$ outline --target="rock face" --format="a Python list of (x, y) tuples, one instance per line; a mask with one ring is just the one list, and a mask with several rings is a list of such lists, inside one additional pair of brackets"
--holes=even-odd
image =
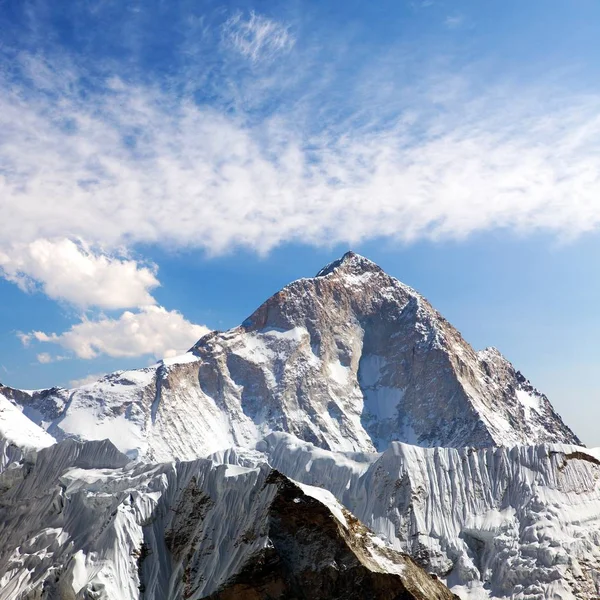
[(264, 484), (275, 486), (276, 494), (270, 506), (267, 533), (271, 542), (266, 548), (251, 557), (241, 570), (210, 597), (216, 600), (273, 599), (300, 600), (306, 598), (338, 599), (375, 598), (394, 600), (443, 600), (455, 598), (437, 579), (430, 576), (408, 557), (383, 546), (377, 538), (346, 510), (332, 519), (332, 511), (327, 505), (310, 495), (310, 490), (298, 486), (276, 471), (271, 471)]
[(409, 553), (428, 571), (437, 573), (461, 598), (510, 598), (514, 600), (589, 600), (600, 596), (600, 451), (559, 444), (479, 449), (426, 448), (394, 443), (382, 454), (333, 453), (299, 441), (288, 434), (272, 433), (260, 445), (261, 453), (231, 450), (214, 456), (214, 462), (251, 465), (258, 460), (266, 461), (290, 477), (307, 484), (325, 486), (366, 525), (375, 531), (397, 550)]
[(489, 349), (476, 353), (454, 328), (415, 291), (391, 277), (371, 261), (351, 252), (320, 271), (316, 277), (296, 280), (265, 302), (240, 326), (224, 333), (212, 332), (200, 340), (187, 355), (149, 368), (109, 375), (98, 382), (69, 392), (55, 389), (28, 393), (0, 387), (0, 391), (57, 439), (72, 436), (82, 439), (111, 439), (122, 451), (159, 460), (190, 459), (233, 446), (250, 447), (271, 431), (284, 431), (329, 450), (366, 451), (384, 450), (393, 440), (428, 447), (479, 447), (549, 442), (580, 443), (549, 403), (497, 350)]
[(12, 463), (0, 473), (0, 600), (50, 600), (77, 599), (102, 600), (265, 599), (347, 599), (359, 597), (386, 600), (449, 600), (456, 597), (439, 581), (431, 577), (406, 556), (387, 546), (337, 503), (327, 491), (296, 484), (265, 464), (249, 469), (214, 464), (204, 459), (187, 463), (133, 464), (109, 442), (79, 442), (68, 440), (30, 454), (28, 461)]

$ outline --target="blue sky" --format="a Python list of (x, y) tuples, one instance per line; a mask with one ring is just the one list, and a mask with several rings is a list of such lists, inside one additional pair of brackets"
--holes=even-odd
[(598, 387), (600, 204), (600, 35), (600, 5), (594, 1), (444, 2), (435, 0), (380, 2), (191, 2), (87, 0), (83, 2), (4, 0), (0, 7), (0, 382), (26, 388), (65, 384), (116, 369), (140, 366), (189, 347), (207, 328), (225, 329), (240, 322), (264, 299), (294, 278), (311, 275), (350, 247), (376, 261), (390, 273), (423, 292), (477, 349), (494, 344), (545, 393), (587, 444), (600, 445)]

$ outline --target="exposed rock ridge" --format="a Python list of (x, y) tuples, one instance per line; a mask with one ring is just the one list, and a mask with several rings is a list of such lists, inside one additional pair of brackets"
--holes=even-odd
[(333, 261), (324, 267), (317, 273), (316, 277), (324, 277), (337, 270), (342, 268), (345, 272), (357, 275), (361, 275), (367, 272), (384, 272), (377, 264), (365, 257), (358, 254), (353, 251), (348, 251), (340, 258)]
[[(450, 600), (456, 597), (440, 582), (427, 574), (408, 557), (388, 547), (334, 500), (328, 491), (297, 485), (264, 463), (252, 469), (218, 465), (202, 459), (186, 463), (132, 464), (108, 442), (79, 442), (67, 440), (38, 451), (27, 463), (15, 463), (0, 475), (0, 600), (183, 600), (188, 598), (288, 600), (310, 598), (343, 600), (358, 597), (386, 600)], [(11, 486), (3, 485), (10, 473)]]
[(287, 434), (273, 433), (261, 444), (259, 454), (226, 452), (214, 457), (215, 461), (251, 466), (255, 460), (264, 460), (291, 478), (312, 485), (324, 485), (363, 522), (399, 550), (407, 552), (429, 572), (435, 572), (449, 584), (454, 592), (465, 598), (510, 598), (514, 600), (590, 600), (599, 596), (600, 583), (600, 449), (588, 450), (576, 446), (552, 444), (481, 449), (422, 448), (394, 442), (382, 455), (340, 455), (301, 443)]
[[(307, 494), (297, 485), (276, 471), (272, 471), (265, 481), (265, 485), (276, 486), (277, 492), (269, 508), (268, 535), (270, 543), (263, 551), (253, 555), (241, 571), (227, 582), (210, 598), (216, 600), (276, 599), (297, 600), (308, 598), (347, 600), (358, 598), (377, 598), (393, 600), (449, 600), (456, 597), (409, 558), (381, 545), (371, 532), (345, 509), (342, 514), (343, 521), (333, 517), (327, 506)], [(385, 570), (383, 563), (391, 572)]]

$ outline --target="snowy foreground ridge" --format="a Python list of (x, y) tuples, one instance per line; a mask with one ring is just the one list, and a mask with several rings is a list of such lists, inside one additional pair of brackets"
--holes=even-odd
[(495, 348), (476, 352), (424, 298), (359, 255), (348, 253), (312, 277), (293, 282), (264, 303), (239, 328), (207, 334), (185, 355), (142, 370), (114, 373), (81, 388), (25, 391), (0, 386), (0, 600), (116, 599), (423, 598), (589, 599), (600, 598), (600, 452), (585, 449), (548, 402)]

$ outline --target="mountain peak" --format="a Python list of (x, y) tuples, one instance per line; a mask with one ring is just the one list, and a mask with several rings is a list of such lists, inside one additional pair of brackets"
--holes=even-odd
[[(55, 437), (87, 436), (86, 416), (93, 405), (101, 415), (95, 435), (103, 438), (114, 429), (110, 420), (126, 418), (132, 430), (121, 450), (164, 460), (190, 459), (231, 446), (253, 447), (266, 433), (283, 431), (327, 450), (359, 452), (383, 451), (394, 441), (433, 447), (482, 447), (528, 443), (580, 443), (545, 398), (494, 349), (476, 353), (457, 331), (425, 299), (362, 256), (349, 251), (313, 277), (295, 280), (261, 304), (241, 325), (226, 332), (211, 332), (194, 345), (189, 359), (101, 381), (72, 392), (62, 390), (28, 393), (0, 388), (0, 393), (12, 402), (31, 409), (40, 422), (52, 422), (48, 432)], [(122, 443), (116, 432), (113, 441)]]
[(340, 258), (328, 264), (317, 273), (316, 277), (324, 277), (336, 271), (342, 270), (345, 272), (358, 275), (368, 272), (380, 272), (383, 270), (376, 263), (353, 251), (348, 251)]

